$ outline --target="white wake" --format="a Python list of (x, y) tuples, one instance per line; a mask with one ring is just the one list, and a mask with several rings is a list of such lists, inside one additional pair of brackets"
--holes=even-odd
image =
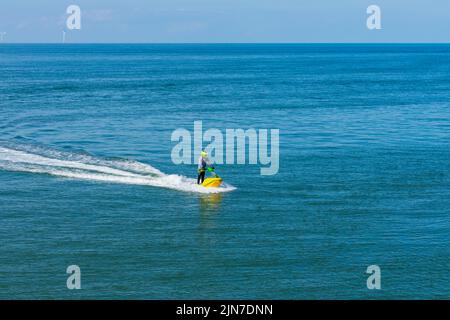
[(24, 146), (16, 148), (0, 146), (0, 170), (47, 174), (60, 177), (114, 183), (140, 185), (172, 189), (186, 192), (207, 193), (211, 193), (226, 192), (236, 190), (233, 186), (226, 184), (218, 188), (205, 188), (196, 184), (196, 180), (182, 176), (165, 174), (150, 165), (135, 161), (119, 159), (110, 160), (93, 157), (91, 156), (34, 147)]

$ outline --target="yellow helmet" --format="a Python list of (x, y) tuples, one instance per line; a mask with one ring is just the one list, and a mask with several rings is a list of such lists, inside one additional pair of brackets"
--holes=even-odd
[(208, 156), (207, 152), (203, 151), (202, 150), (201, 155), (204, 159), (205, 158)]

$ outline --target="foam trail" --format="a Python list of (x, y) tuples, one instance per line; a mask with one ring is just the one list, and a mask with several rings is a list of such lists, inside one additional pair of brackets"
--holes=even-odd
[(167, 188), (186, 192), (209, 193), (225, 192), (235, 190), (233, 186), (225, 184), (219, 188), (205, 188), (197, 185), (195, 180), (183, 176), (175, 175), (168, 175), (149, 165), (140, 162), (120, 159), (116, 160), (101, 159), (90, 156), (29, 146), (24, 146), (6, 147), (0, 146), (0, 170), (47, 174), (60, 177), (105, 182), (149, 186)]

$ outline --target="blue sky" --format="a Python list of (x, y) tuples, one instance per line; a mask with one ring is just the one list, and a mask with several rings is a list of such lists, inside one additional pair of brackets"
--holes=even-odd
[[(203, 43), (220, 42), (450, 42), (450, 0), (444, 0), (293, 0), (111, 0), (35, 0), (0, 0), (0, 32), (7, 32), (4, 42), (61, 42), (67, 16), (66, 9), (71, 4), (79, 5), (82, 11), (82, 30), (67, 31), (66, 37), (67, 42), (151, 42), (199, 42)], [(382, 8), (382, 30), (368, 30), (366, 26), (366, 8), (373, 3)]]

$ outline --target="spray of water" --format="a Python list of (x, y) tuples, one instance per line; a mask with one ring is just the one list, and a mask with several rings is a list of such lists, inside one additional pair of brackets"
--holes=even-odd
[(235, 189), (233, 186), (226, 184), (218, 188), (206, 188), (197, 185), (195, 180), (183, 176), (166, 174), (147, 164), (131, 160), (117, 159), (112, 160), (99, 158), (88, 155), (78, 153), (64, 152), (46, 148), (24, 145), (4, 146), (0, 145), (0, 170), (45, 174), (66, 178), (87, 180), (111, 183), (115, 183), (150, 186), (172, 189), (186, 192), (205, 193), (215, 193), (231, 191)]

